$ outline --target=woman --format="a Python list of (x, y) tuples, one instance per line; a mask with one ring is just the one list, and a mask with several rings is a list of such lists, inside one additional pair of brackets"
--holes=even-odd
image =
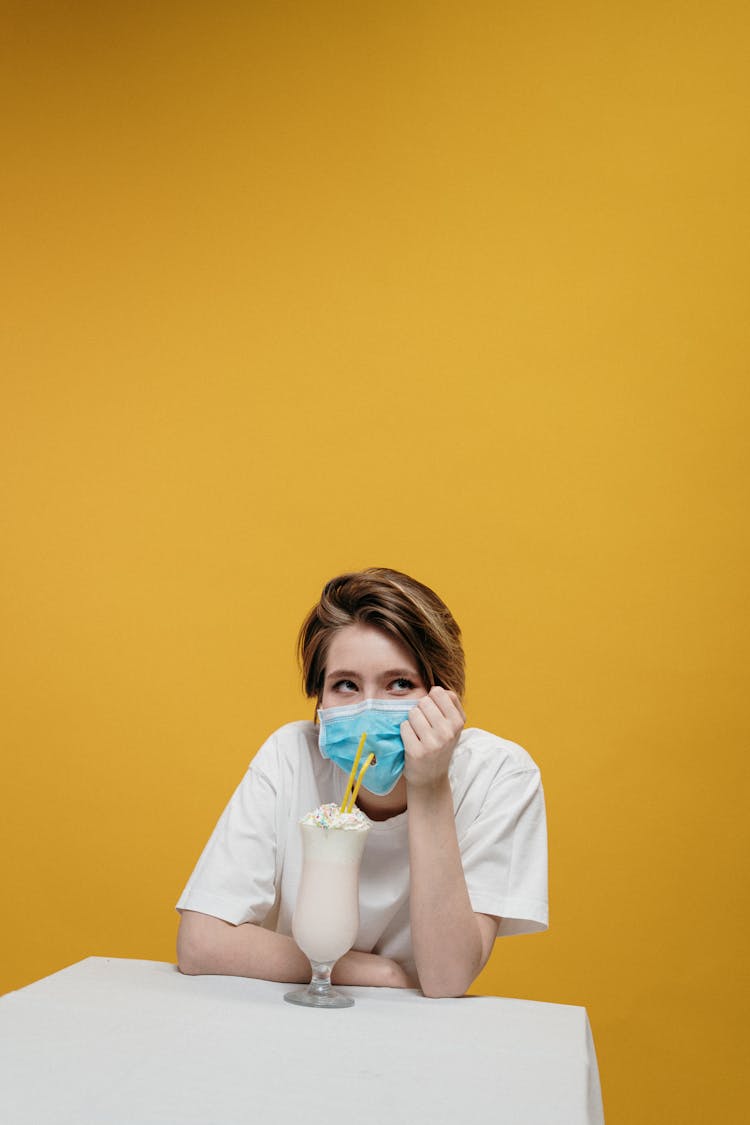
[(322, 725), (297, 721), (280, 728), (259, 750), (214, 831), (179, 902), (178, 964), (182, 972), (232, 974), (286, 982), (309, 981), (310, 964), (291, 936), (291, 922), (301, 868), (300, 818), (322, 803), (342, 802), (354, 740), (332, 736), (361, 702), (382, 724), (397, 723), (399, 754), (390, 760), (390, 776), (375, 776), (386, 769), (385, 757), (367, 771), (356, 803), (372, 821), (360, 875), (360, 928), (354, 948), (336, 963), (332, 980), (338, 984), (421, 988), (427, 996), (462, 996), (486, 963), (497, 935), (543, 930), (547, 924), (547, 861), (544, 801), (538, 769), (523, 748), (478, 729), (464, 729), (464, 661), (459, 628), (445, 605), (432, 590), (399, 571), (373, 568), (331, 579), (303, 624), (298, 642), (306, 695), (317, 700)]

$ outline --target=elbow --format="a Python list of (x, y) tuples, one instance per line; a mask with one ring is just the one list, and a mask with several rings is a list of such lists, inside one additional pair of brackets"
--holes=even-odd
[(201, 974), (202, 970), (200, 961), (196, 956), (194, 952), (178, 941), (177, 954), (177, 968), (181, 974), (193, 976)]
[(431, 999), (461, 998), (465, 995), (473, 980), (473, 976), (468, 978), (463, 974), (442, 974), (438, 972), (427, 972), (420, 975), (420, 986), (424, 996)]
[(444, 984), (437, 982), (427, 982), (422, 985), (422, 991), (424, 996), (431, 999), (459, 998), (464, 996), (466, 992), (466, 988), (448, 983)]
[(202, 971), (198, 962), (194, 960), (183, 952), (178, 954), (177, 963), (177, 967), (180, 973), (184, 975), (200, 975)]
[(183, 915), (181, 920), (177, 938), (177, 968), (181, 974), (190, 976), (199, 975), (206, 972), (205, 955), (203, 945), (200, 940), (200, 935), (196, 932), (197, 928), (187, 916)]
[(477, 961), (473, 961), (462, 966), (450, 965), (427, 965), (419, 975), (420, 987), (425, 997), (433, 999), (459, 998), (465, 996), (479, 973), (481, 966)]

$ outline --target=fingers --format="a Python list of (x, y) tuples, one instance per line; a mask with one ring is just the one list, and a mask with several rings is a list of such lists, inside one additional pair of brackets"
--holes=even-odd
[(465, 720), (463, 709), (457, 695), (441, 687), (433, 687), (428, 694), (419, 698), (400, 728), (406, 756), (405, 769), (407, 788), (433, 787), (447, 779), (453, 753), (458, 743)]
[(439, 686), (435, 686), (431, 690), (427, 698), (432, 699), (436, 704), (442, 713), (447, 717), (451, 717), (455, 710), (460, 717), (462, 724), (466, 722), (466, 716), (459, 697), (454, 691), (445, 689)]
[(457, 695), (440, 687), (434, 687), (427, 696), (421, 697), (415, 707), (410, 712), (407, 720), (402, 727), (402, 737), (405, 728), (411, 728), (407, 733), (409, 744), (413, 745), (410, 735), (412, 731), (420, 742), (439, 746), (447, 742), (453, 742), (465, 724), (465, 714)]
[[(418, 710), (431, 721), (431, 725), (439, 724), (441, 720), (447, 720), (452, 726), (458, 724), (460, 729), (464, 724), (466, 717), (459, 699), (456, 694), (441, 687), (433, 687), (428, 695), (420, 698), (418, 703)], [(411, 712), (412, 716), (417, 709), (415, 707)]]

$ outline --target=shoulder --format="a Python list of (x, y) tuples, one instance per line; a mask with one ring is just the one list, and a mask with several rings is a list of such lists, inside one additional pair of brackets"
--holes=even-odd
[(474, 807), (477, 802), (482, 806), (495, 795), (499, 800), (502, 794), (519, 788), (541, 790), (541, 780), (538, 767), (526, 750), (516, 743), (478, 728), (466, 728), (462, 733), (451, 762), (449, 777), (457, 808), (466, 802), (467, 807)]
[(252, 759), (240, 785), (240, 790), (262, 793), (266, 800), (271, 793), (285, 823), (294, 821), (320, 804), (335, 799), (336, 775), (340, 772), (334, 763), (322, 757), (319, 750), (319, 726), (311, 721), (296, 721), (283, 725), (269, 736)]
[(489, 771), (494, 775), (506, 776), (518, 772), (539, 772), (538, 767), (528, 752), (519, 744), (478, 728), (465, 728), (461, 735), (453, 757), (453, 763), (458, 770), (472, 773)]
[(282, 750), (289, 748), (296, 748), (302, 745), (317, 745), (318, 737), (318, 725), (308, 720), (299, 720), (287, 723), (275, 730), (267, 739), (263, 746), (271, 744)]
[(454, 801), (459, 836), (475, 824), (496, 823), (498, 827), (515, 823), (524, 810), (533, 809), (542, 817), (544, 800), (540, 771), (528, 752), (516, 743), (476, 728), (467, 728), (462, 734), (452, 760), (449, 775)]
[(250, 764), (250, 769), (272, 772), (290, 766), (294, 767), (310, 757), (313, 752), (317, 750), (318, 742), (318, 727), (311, 721), (302, 720), (287, 723), (269, 735), (254, 756)]

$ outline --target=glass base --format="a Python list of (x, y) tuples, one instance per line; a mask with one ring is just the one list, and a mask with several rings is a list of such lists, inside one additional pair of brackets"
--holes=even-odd
[(344, 995), (331, 988), (324, 991), (319, 991), (308, 986), (307, 988), (297, 990), (284, 994), (284, 1000), (290, 1003), (302, 1006), (307, 1006), (319, 1008), (344, 1008), (353, 1006), (355, 1002), (353, 998)]
[(323, 963), (311, 961), (312, 977), (310, 984), (305, 988), (286, 993), (283, 997), (287, 1002), (302, 1006), (308, 1006), (318, 1008), (347, 1008), (354, 1004), (354, 999), (336, 991), (331, 984), (331, 973), (334, 962)]

